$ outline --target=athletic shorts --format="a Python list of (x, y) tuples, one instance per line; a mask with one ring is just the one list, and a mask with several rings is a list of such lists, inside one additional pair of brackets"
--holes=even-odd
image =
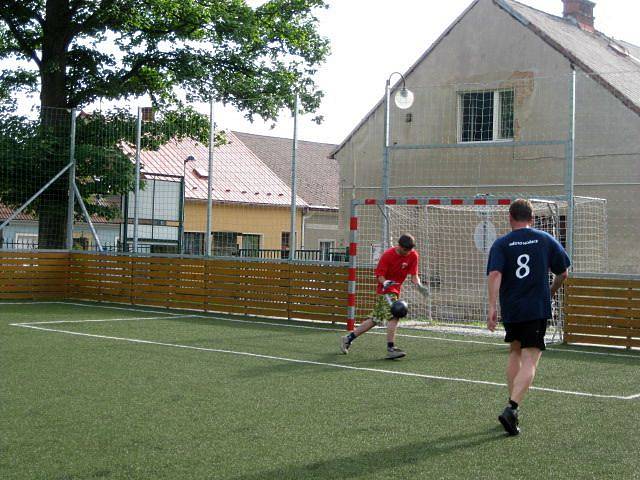
[[(378, 294), (376, 297), (376, 302), (370, 314), (369, 318), (377, 325), (382, 325), (384, 324), (393, 318), (390, 310), (390, 306), (385, 297), (385, 295)], [(397, 301), (398, 297), (395, 293), (386, 294), (390, 297), (391, 302)]]
[(508, 343), (515, 341), (519, 341), (521, 345), (521, 348), (538, 348), (542, 351), (546, 349), (545, 342), (545, 337), (548, 321), (547, 319), (513, 323), (505, 323), (504, 326), (506, 334), (504, 341)]

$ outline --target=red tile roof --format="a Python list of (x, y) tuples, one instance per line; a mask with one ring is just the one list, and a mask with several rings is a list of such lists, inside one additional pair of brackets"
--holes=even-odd
[[(232, 132), (226, 132), (228, 143), (214, 149), (213, 159), (212, 198), (214, 202), (226, 202), (281, 206), (291, 206), (290, 188), (248, 148)], [(141, 151), (142, 173), (150, 177), (154, 173), (181, 177), (185, 172), (185, 195), (187, 199), (198, 200), (206, 200), (208, 187), (208, 146), (191, 139), (172, 140), (155, 151)], [(305, 207), (309, 205), (297, 195), (296, 205)], [(135, 152), (128, 146), (123, 149), (133, 157)], [(194, 157), (194, 161), (184, 162), (190, 156)]]

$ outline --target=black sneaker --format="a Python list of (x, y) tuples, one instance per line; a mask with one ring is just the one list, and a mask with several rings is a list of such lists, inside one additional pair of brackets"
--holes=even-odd
[(392, 347), (387, 349), (387, 354), (386, 358), (391, 360), (396, 359), (402, 358), (402, 357), (406, 356), (406, 353), (400, 349), (396, 347)]
[(518, 410), (515, 409), (507, 405), (501, 415), (499, 415), (498, 419), (504, 428), (507, 433), (512, 436), (518, 435), (520, 432), (518, 425)]

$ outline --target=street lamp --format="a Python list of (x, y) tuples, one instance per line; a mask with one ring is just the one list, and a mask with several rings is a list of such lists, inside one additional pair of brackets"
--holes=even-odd
[(180, 238), (180, 253), (183, 254), (184, 253), (185, 231), (184, 225), (185, 221), (185, 212), (186, 190), (186, 167), (187, 163), (192, 162), (196, 160), (193, 155), (190, 155), (184, 159), (183, 166), (182, 187), (181, 210)]
[(389, 229), (386, 202), (389, 195), (389, 163), (390, 109), (391, 81), (394, 74), (400, 75), (402, 82), (402, 86), (396, 93), (394, 99), (396, 105), (399, 109), (404, 110), (410, 108), (413, 103), (414, 97), (412, 92), (406, 88), (404, 75), (399, 72), (393, 72), (386, 81), (385, 92), (385, 101), (384, 106), (385, 110), (384, 121), (384, 133), (382, 177), (383, 200), (385, 205), (382, 225), (383, 223), (383, 238), (382, 243), (383, 249), (387, 247), (389, 242)]

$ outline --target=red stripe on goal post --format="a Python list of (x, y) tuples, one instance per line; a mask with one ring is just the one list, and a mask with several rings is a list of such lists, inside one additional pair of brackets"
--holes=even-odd
[(406, 202), (407, 205), (418, 205), (419, 203), (420, 202), (416, 199), (408, 199)]
[(364, 205), (374, 205), (378, 202), (377, 201), (376, 199), (365, 199), (364, 203), (366, 204)]
[(350, 230), (357, 230), (358, 228), (358, 218), (356, 217), (351, 217), (350, 220)]
[(385, 204), (389, 205), (393, 205), (397, 204), (397, 200), (395, 199), (386, 199), (385, 202)]
[(348, 281), (356, 281), (357, 279), (357, 269), (355, 268), (349, 268), (348, 271)]
[(485, 199), (474, 199), (474, 205), (487, 205), (487, 200)]
[(433, 199), (429, 199), (427, 203), (430, 205), (439, 205), (441, 204), (441, 200), (439, 199), (435, 199), (435, 198)]
[(356, 304), (356, 295), (353, 293), (349, 293), (348, 296), (348, 306), (355, 306)]
[(356, 256), (357, 252), (357, 244), (353, 242), (349, 244), (349, 252), (350, 256)]
[(464, 200), (462, 199), (452, 199), (451, 201), (451, 205), (462, 205), (464, 204)]
[(498, 201), (498, 205), (509, 205), (511, 204), (511, 200), (509, 199), (499, 199)]

